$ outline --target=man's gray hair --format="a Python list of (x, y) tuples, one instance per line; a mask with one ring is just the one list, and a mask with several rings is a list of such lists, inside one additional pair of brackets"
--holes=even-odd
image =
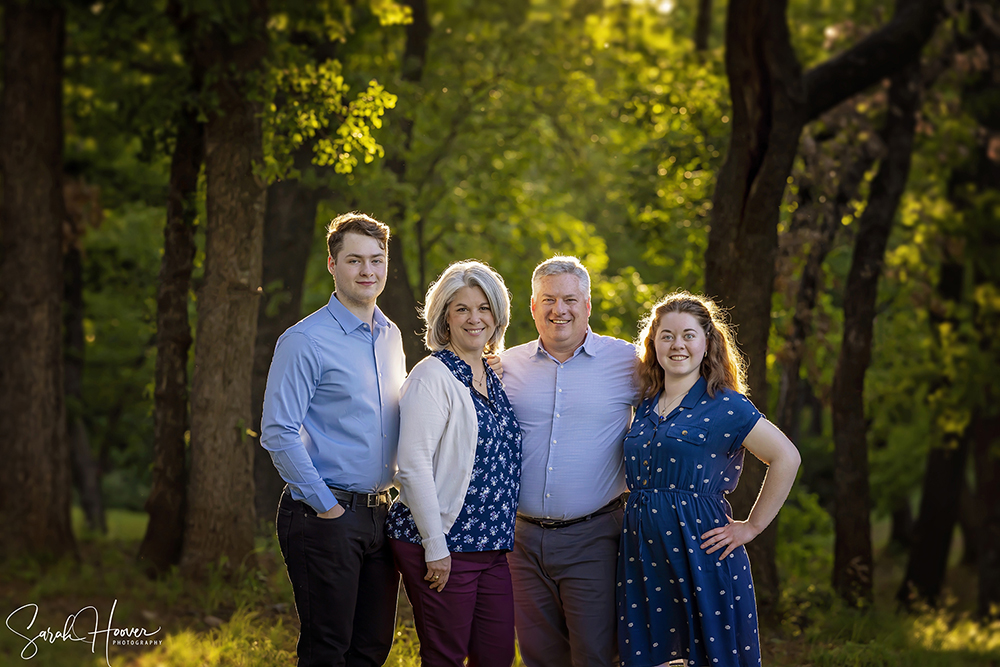
[(532, 298), (536, 294), (541, 277), (570, 273), (578, 278), (581, 290), (587, 299), (590, 300), (590, 275), (578, 258), (571, 256), (554, 256), (536, 266), (532, 275)]
[(450, 334), (447, 324), (448, 310), (457, 292), (464, 287), (480, 287), (487, 297), (497, 327), (484, 348), (487, 353), (497, 353), (503, 350), (505, 331), (509, 323), (510, 311), (510, 296), (502, 277), (486, 264), (470, 260), (456, 262), (447, 267), (438, 280), (431, 284), (426, 295), (423, 315), (426, 325), (425, 344), (432, 352), (444, 349), (450, 341)]

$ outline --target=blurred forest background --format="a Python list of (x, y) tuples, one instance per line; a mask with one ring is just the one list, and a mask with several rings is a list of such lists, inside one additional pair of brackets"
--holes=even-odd
[[(752, 400), (800, 446), (801, 475), (779, 519), (751, 545), (766, 662), (791, 665), (1000, 664), (1000, 341), (1000, 8), (992, 0), (255, 0), (2, 0), (0, 143), (0, 602), (4, 615), (31, 601), (44, 605), (35, 632), (86, 605), (119, 599), (118, 624), (164, 625), (171, 639), (150, 653), (122, 648), (115, 664), (292, 664), (295, 624), (290, 592), (273, 538), (273, 514), (282, 484), (257, 440), (265, 376), (279, 333), (330, 298), (323, 225), (340, 212), (360, 209), (391, 225), (390, 278), (379, 305), (401, 327), (410, 367), (423, 356), (416, 310), (430, 281), (452, 260), (477, 257), (501, 271), (514, 297), (508, 346), (536, 337), (528, 308), (531, 269), (553, 253), (578, 255), (594, 275), (592, 328), (632, 340), (638, 320), (658, 297), (677, 288), (710, 294), (729, 310), (750, 365)], [(732, 504), (745, 517), (763, 478), (763, 465), (748, 465)], [(41, 645), (43, 664), (85, 664), (85, 647)], [(405, 613), (391, 664), (416, 665)], [(23, 640), (0, 636), (0, 661), (19, 663)]]

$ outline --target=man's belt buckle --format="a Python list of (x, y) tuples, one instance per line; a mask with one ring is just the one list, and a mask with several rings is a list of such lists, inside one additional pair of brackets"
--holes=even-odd
[(366, 506), (370, 508), (379, 506), (382, 494), (378, 493), (374, 493), (372, 494), (366, 494)]

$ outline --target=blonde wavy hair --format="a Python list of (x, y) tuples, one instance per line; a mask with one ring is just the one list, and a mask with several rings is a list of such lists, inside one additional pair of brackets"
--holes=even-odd
[(700, 367), (700, 375), (706, 379), (709, 396), (714, 397), (716, 391), (725, 388), (744, 394), (748, 393), (746, 382), (746, 365), (743, 357), (736, 347), (734, 330), (726, 320), (724, 312), (709, 298), (684, 291), (669, 294), (658, 302), (643, 321), (636, 345), (639, 361), (637, 373), (641, 396), (650, 399), (664, 388), (664, 372), (658, 361), (655, 349), (655, 336), (660, 321), (665, 314), (673, 312), (685, 313), (693, 316), (702, 328), (706, 337), (706, 351)]

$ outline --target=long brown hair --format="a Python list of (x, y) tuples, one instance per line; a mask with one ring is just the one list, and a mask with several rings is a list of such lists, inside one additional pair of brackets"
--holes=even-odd
[(651, 398), (664, 388), (664, 372), (658, 361), (655, 349), (656, 330), (662, 317), (667, 313), (676, 312), (690, 314), (698, 321), (706, 335), (706, 351), (700, 367), (700, 375), (706, 379), (708, 395), (712, 398), (719, 389), (729, 389), (743, 394), (747, 393), (745, 361), (735, 345), (735, 335), (722, 310), (709, 298), (678, 290), (656, 303), (643, 323), (636, 345), (639, 354), (638, 379), (642, 398)]

